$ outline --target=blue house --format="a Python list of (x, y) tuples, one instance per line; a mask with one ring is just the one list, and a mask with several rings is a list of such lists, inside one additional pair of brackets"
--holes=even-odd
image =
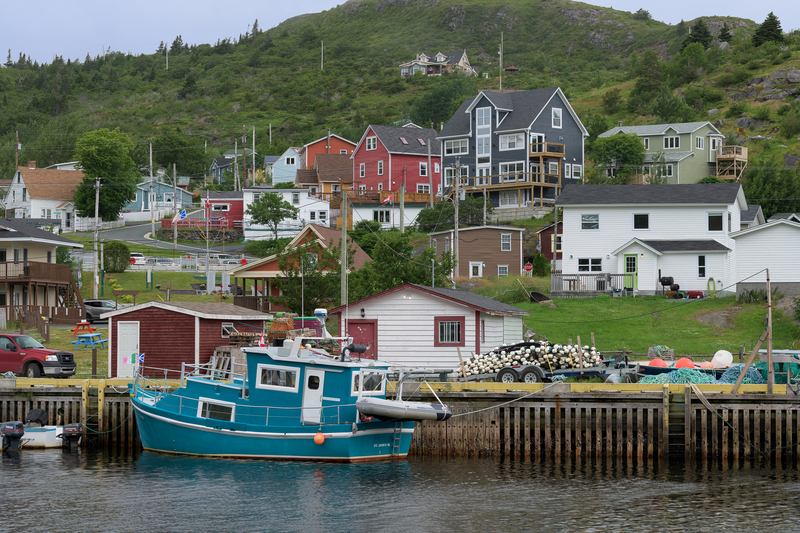
[[(192, 206), (192, 193), (180, 188), (174, 189), (172, 184), (159, 181), (153, 181), (153, 200), (155, 209), (166, 208), (171, 209), (174, 207), (181, 209)], [(135, 199), (124, 207), (122, 211), (133, 212), (149, 211), (150, 207), (150, 189), (151, 183), (149, 180), (138, 184)], [(176, 200), (177, 206), (172, 202)], [(177, 198), (174, 197), (177, 191)]]
[(213, 159), (210, 168), (210, 174), (212, 178), (212, 184), (218, 184), (224, 182), (223, 175), (227, 170), (233, 171), (233, 167), (231, 165), (233, 161), (233, 158), (220, 157)]
[(475, 97), (466, 99), (437, 137), (441, 144), (442, 164), (444, 168), (438, 190), (439, 194), (450, 195), (454, 186), (453, 177), (460, 175), (459, 187), (467, 194), (485, 195), (496, 211), (497, 218), (502, 220), (526, 215), (521, 209), (529, 208), (537, 199), (542, 206), (545, 200), (554, 201), (564, 185), (582, 181), (584, 169), (584, 140), (589, 134), (559, 87), (508, 92), (482, 91)]
[(272, 164), (272, 176), (273, 184), (284, 183), (295, 183), (296, 171), (300, 168), (299, 153), (299, 148), (294, 147), (290, 147)]

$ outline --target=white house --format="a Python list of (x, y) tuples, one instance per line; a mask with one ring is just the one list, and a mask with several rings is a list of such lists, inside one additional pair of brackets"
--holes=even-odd
[(523, 319), (529, 312), (468, 291), (426, 286), (408, 283), (331, 310), (329, 314), (339, 316), (339, 335), (346, 333), (354, 338), (354, 342), (370, 346), (365, 356), (406, 366), (457, 370), (459, 366), (459, 349), (464, 360), (473, 354), (488, 351), (502, 344), (509, 344), (523, 341), (524, 329)]
[(6, 216), (16, 218), (30, 218), (51, 219), (60, 223), (61, 227), (64, 231), (72, 231), (74, 224), (75, 214), (73, 200), (75, 191), (82, 181), (84, 176), (83, 172), (76, 170), (65, 170), (36, 168), (36, 161), (30, 161), (27, 167), (18, 167), (13, 177), (4, 201), (6, 212)]
[(566, 186), (556, 205), (563, 208), (562, 267), (563, 278), (553, 277), (554, 283), (564, 283), (559, 287), (551, 287), (554, 292), (588, 289), (574, 285), (592, 283), (591, 275), (596, 275), (599, 290), (609, 290), (603, 283), (604, 274), (621, 275), (605, 277), (606, 282), (617, 283), (643, 294), (653, 294), (662, 288), (658, 277), (672, 277), (681, 290), (705, 291), (712, 287), (719, 292), (734, 292), (737, 278), (736, 262), (737, 258), (736, 243), (732, 234), (741, 230), (741, 213), (748, 208), (740, 183), (717, 183), (711, 184), (667, 185), (575, 185)]
[(800, 222), (785, 218), (771, 220), (763, 225), (753, 226), (741, 230), (731, 235), (736, 244), (737, 262), (737, 277), (741, 282), (737, 284), (737, 294), (745, 290), (765, 288), (766, 282), (766, 269), (768, 269), (772, 288), (777, 287), (785, 296), (797, 296), (800, 292)]
[[(401, 224), (401, 209), (399, 203), (395, 202), (380, 203), (375, 201), (361, 201), (357, 196), (351, 203), (350, 207), (352, 219), (354, 225), (361, 221), (366, 220), (380, 222), (382, 229), (389, 229), (400, 228)], [(427, 207), (426, 203), (405, 203), (402, 210), (402, 219), (404, 228), (408, 228), (414, 224), (420, 212)]]
[(248, 206), (263, 193), (277, 193), (287, 202), (299, 210), (297, 217), (284, 219), (279, 226), (278, 231), (279, 237), (293, 237), (298, 234), (307, 223), (329, 226), (330, 201), (317, 198), (309, 194), (309, 189), (299, 188), (274, 188), (267, 186), (257, 186), (243, 189), (243, 207), (244, 211), (243, 220), (244, 238), (250, 240), (274, 239), (274, 235), (270, 227), (253, 224), (251, 218), (247, 213)]

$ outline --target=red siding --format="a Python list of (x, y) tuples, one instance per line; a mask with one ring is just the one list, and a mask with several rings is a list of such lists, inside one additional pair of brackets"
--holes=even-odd
[[(327, 138), (325, 138), (312, 144), (305, 148), (305, 158), (303, 162), (306, 168), (314, 167), (316, 155), (328, 153), (327, 144)], [(355, 147), (355, 143), (344, 141), (331, 135), (330, 150), (330, 154), (340, 154), (340, 150), (346, 150), (347, 155), (351, 155)]]
[[(364, 185), (367, 190), (379, 190), (378, 184), (382, 183), (382, 190), (398, 190), (401, 185), (405, 185), (406, 192), (417, 192), (417, 183), (429, 184), (429, 176), (419, 177), (419, 164), (428, 162), (427, 156), (390, 154), (378, 139), (376, 150), (366, 151), (366, 140), (361, 144), (353, 157), (354, 165), (353, 169), (354, 189), (358, 189), (358, 185)], [(440, 156), (431, 156), (431, 163), (434, 189), (437, 183), (441, 183), (440, 174), (434, 172), (436, 165), (440, 163)], [(360, 178), (360, 167), (361, 163), (365, 164), (365, 178)], [(378, 175), (378, 161), (383, 161), (383, 175)], [(370, 137), (375, 135), (370, 127), (365, 137)], [(412, 138), (409, 142), (416, 141)]]
[[(554, 250), (555, 244), (553, 239), (553, 235), (555, 231), (555, 226), (550, 226), (539, 233), (542, 253), (548, 261), (552, 261), (554, 258)], [(555, 254), (557, 255), (556, 260), (562, 260), (562, 254), (560, 251)], [(559, 234), (563, 233), (563, 229), (562, 222), (559, 222)]]

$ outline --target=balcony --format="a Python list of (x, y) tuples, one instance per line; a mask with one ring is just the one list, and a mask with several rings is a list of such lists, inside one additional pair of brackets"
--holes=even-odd
[(723, 145), (716, 148), (716, 176), (721, 179), (731, 181), (740, 181), (746, 168), (748, 160), (748, 151), (747, 147), (731, 145)]
[(544, 142), (539, 143), (531, 143), (529, 149), (529, 157), (552, 157), (563, 158), (565, 155), (565, 145), (560, 143)]
[[(634, 274), (614, 274), (598, 272), (597, 273), (575, 274), (569, 274), (557, 273), (551, 274), (551, 288), (550, 295), (554, 297), (590, 297), (600, 295), (622, 295), (632, 291), (634, 284)], [(626, 292), (626, 287), (632, 290)]]

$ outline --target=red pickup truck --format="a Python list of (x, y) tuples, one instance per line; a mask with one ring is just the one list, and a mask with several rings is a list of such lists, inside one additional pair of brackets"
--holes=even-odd
[(76, 374), (76, 365), (73, 354), (69, 352), (48, 349), (36, 340), (28, 335), (12, 334), (0, 334), (0, 373), (11, 372), (31, 378), (37, 378), (43, 375), (49, 377), (68, 377)]

